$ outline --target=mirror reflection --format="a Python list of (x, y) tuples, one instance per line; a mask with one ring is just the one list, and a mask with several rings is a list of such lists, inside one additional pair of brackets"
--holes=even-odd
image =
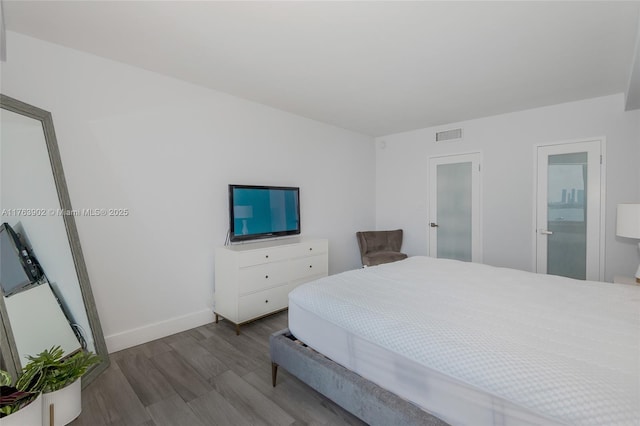
[[(26, 356), (35, 354), (59, 344), (68, 354), (83, 348), (108, 358), (78, 241), (70, 205), (65, 205), (68, 196), (61, 165), (59, 161), (53, 128), (39, 113), (47, 115), (50, 122), (50, 114), (7, 97), (3, 95), (0, 113), (0, 209), (2, 261), (0, 268), (0, 288), (2, 292), (2, 326), (10, 335), (7, 342), (3, 340), (2, 357), (5, 365), (14, 364), (16, 371), (26, 364)], [(23, 270), (14, 267), (16, 260), (22, 262)]]

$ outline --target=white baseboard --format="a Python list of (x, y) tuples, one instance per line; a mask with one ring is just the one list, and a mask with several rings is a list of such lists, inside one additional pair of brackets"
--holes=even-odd
[(111, 353), (141, 344), (163, 337), (213, 322), (214, 316), (212, 309), (206, 309), (204, 310), (173, 318), (114, 334), (105, 337), (108, 352)]

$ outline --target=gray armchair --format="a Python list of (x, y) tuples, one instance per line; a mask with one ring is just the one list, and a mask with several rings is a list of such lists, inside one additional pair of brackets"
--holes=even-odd
[(406, 254), (400, 252), (402, 244), (403, 234), (402, 229), (387, 231), (368, 231), (356, 232), (356, 235), (360, 251), (363, 266), (371, 266), (398, 261), (407, 258)]

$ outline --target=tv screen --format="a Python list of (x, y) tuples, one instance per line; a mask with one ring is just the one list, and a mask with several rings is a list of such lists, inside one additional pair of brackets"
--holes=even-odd
[(23, 257), (20, 252), (22, 248), (17, 235), (7, 223), (3, 223), (0, 227), (0, 287), (4, 296), (9, 296), (24, 289), (37, 279), (23, 263)]
[(234, 242), (255, 239), (300, 234), (301, 229), (300, 224), (299, 188), (294, 187), (234, 185), (229, 185), (230, 240)]

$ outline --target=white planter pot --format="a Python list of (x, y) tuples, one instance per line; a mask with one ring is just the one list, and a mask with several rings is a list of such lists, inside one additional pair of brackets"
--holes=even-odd
[[(81, 379), (79, 379), (62, 389), (52, 392), (42, 394), (42, 426), (60, 426), (68, 424), (80, 415), (82, 409), (81, 402)], [(49, 417), (53, 405), (53, 420)]]
[(42, 403), (43, 399), (41, 394), (37, 398), (28, 405), (8, 416), (2, 418), (0, 421), (1, 426), (42, 426)]

